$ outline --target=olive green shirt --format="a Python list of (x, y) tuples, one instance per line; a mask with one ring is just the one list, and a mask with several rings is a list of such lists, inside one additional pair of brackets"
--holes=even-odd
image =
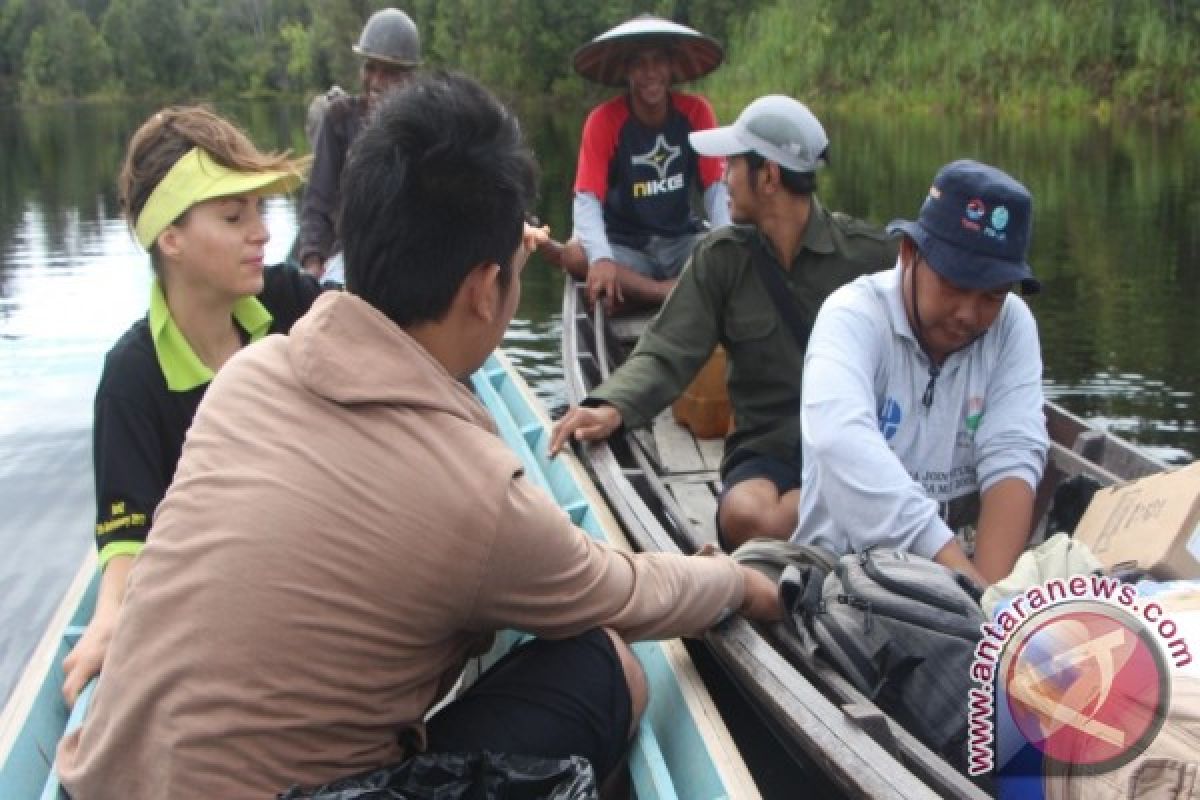
[[(752, 226), (729, 226), (712, 232), (698, 245), (664, 306), (646, 329), (628, 360), (588, 398), (616, 406), (626, 427), (644, 426), (684, 391), (719, 342), (727, 350), (727, 382), (736, 428), (726, 439), (722, 473), (728, 469), (732, 454), (743, 449), (787, 461), (799, 460), (801, 382), (804, 352), (779, 314), (751, 261), (756, 240), (763, 242), (773, 268), (783, 269), (768, 241)], [(894, 266), (899, 244), (874, 225), (823, 209), (814, 197), (803, 245), (784, 276), (805, 327), (809, 330), (824, 299), (837, 288), (861, 275)]]

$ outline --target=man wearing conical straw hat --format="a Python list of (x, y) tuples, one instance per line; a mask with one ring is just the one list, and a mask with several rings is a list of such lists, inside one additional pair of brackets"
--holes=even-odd
[(589, 301), (604, 297), (610, 309), (623, 304), (655, 304), (664, 300), (700, 235), (708, 226), (693, 212), (692, 193), (701, 191), (708, 220), (715, 228), (729, 223), (728, 196), (722, 181), (723, 159), (698, 156), (687, 140), (689, 132), (716, 127), (714, 110), (703, 96), (671, 90), (673, 83), (695, 80), (717, 69), (723, 58), (723, 48), (713, 39), (687, 26), (644, 14), (598, 36), (574, 53), (573, 67), (583, 77), (601, 84), (627, 88), (626, 92), (592, 109), (584, 125), (574, 189), (574, 237), (565, 247), (551, 243), (541, 251), (546, 258), (587, 283)]

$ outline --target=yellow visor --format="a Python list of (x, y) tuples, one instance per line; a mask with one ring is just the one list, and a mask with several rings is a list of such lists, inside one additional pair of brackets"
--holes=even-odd
[(153, 245), (159, 234), (195, 204), (213, 198), (239, 195), (253, 192), (264, 195), (287, 193), (303, 182), (301, 176), (293, 172), (281, 171), (242, 172), (229, 169), (217, 163), (201, 148), (193, 148), (177, 161), (153, 190), (137, 220), (135, 231), (138, 242), (148, 251)]

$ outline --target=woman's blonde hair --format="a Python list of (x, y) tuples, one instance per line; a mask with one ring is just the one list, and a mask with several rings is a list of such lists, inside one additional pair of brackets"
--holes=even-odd
[(201, 148), (219, 165), (242, 172), (283, 171), (302, 173), (310, 159), (292, 159), (288, 150), (282, 153), (262, 153), (240, 128), (203, 106), (167, 107), (156, 113), (144, 122), (131, 138), (118, 180), (118, 193), (121, 209), (129, 225), (135, 225), (151, 193), (177, 161), (193, 148)]

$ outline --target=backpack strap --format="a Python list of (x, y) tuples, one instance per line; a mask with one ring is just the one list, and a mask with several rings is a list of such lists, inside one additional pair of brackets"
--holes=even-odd
[(763, 572), (774, 582), (778, 582), (785, 568), (791, 565), (813, 564), (821, 567), (827, 572), (836, 567), (837, 559), (832, 552), (819, 546), (765, 537), (755, 537), (742, 544), (730, 554), (734, 560)]
[(793, 632), (801, 633), (824, 608), (822, 593), (825, 579), (831, 570), (819, 563), (791, 564), (784, 570), (779, 582), (780, 599), (785, 613), (785, 618)]
[[(961, 610), (954, 606), (945, 606), (940, 603), (936, 593), (922, 592), (922, 586), (917, 584), (902, 584), (890, 579), (877, 560), (881, 555), (885, 557), (892, 552), (881, 548), (869, 548), (859, 553), (856, 557), (864, 573), (872, 580), (884, 588), (899, 595), (912, 597), (931, 606), (941, 608), (952, 613), (957, 613)], [(941, 567), (976, 606), (980, 605), (982, 590), (966, 575), (953, 569)], [(928, 559), (923, 559), (930, 564), (935, 563)], [(906, 558), (912, 560), (912, 556), (905, 554)]]
[(954, 577), (956, 582), (975, 603), (977, 605), (981, 605), (983, 593), (983, 589), (964, 573), (954, 570)]
[(924, 659), (902, 652), (902, 645), (893, 638), (880, 652), (880, 661), (878, 665), (879, 681), (869, 694), (870, 699), (876, 702), (887, 703), (893, 706), (897, 703), (905, 679), (918, 667), (923, 663)]
[(751, 245), (751, 261), (763, 285), (782, 319), (791, 333), (802, 353), (806, 351), (812, 325), (801, 320), (798, 308), (779, 270), (771, 261), (760, 233), (754, 239)]
[(837, 558), (832, 552), (819, 546), (757, 536), (744, 543), (731, 553), (731, 557), (739, 563), (753, 568), (763, 573), (778, 585), (786, 619), (790, 622), (793, 632), (803, 627), (802, 619), (809, 619), (820, 610), (822, 586), (826, 575), (837, 567)]

